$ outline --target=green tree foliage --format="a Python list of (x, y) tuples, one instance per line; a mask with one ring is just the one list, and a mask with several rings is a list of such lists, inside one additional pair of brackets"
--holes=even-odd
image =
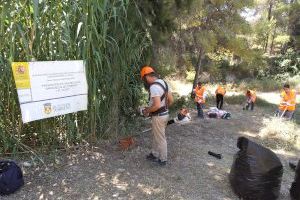
[(152, 57), (146, 62), (151, 62), (151, 64), (157, 67), (159, 64), (160, 54), (165, 54), (163, 55), (169, 56), (167, 52), (161, 46), (167, 46), (167, 43), (172, 34), (177, 28), (175, 21), (178, 13), (183, 12), (187, 12), (187, 9), (191, 4), (194, 0), (136, 0), (138, 6), (144, 21), (143, 28), (148, 34), (149, 39), (151, 42), (152, 49), (151, 54), (148, 55)]
[[(249, 76), (254, 77), (260, 74), (265, 74), (271, 66), (267, 66), (278, 62), (269, 61), (269, 56), (284, 57), (287, 49), (291, 48), (297, 51), (299, 42), (298, 32), (299, 28), (299, 2), (294, 0), (249, 0), (245, 1), (221, 0), (179, 1), (165, 0), (163, 1), (139, 1), (139, 5), (143, 8), (143, 12), (147, 21), (147, 28), (152, 42), (154, 63), (169, 68), (176, 66), (182, 74), (187, 69), (194, 68), (196, 72), (194, 83), (196, 82), (201, 69), (211, 71), (214, 75), (219, 74), (217, 79), (225, 78), (226, 72), (236, 74), (240, 78), (244, 78)], [(248, 10), (254, 11), (256, 20), (246, 21)]]
[(291, 43), (290, 43), (293, 48), (298, 54), (299, 56), (300, 46), (300, 2), (296, 0), (292, 0), (291, 3), (289, 15), (289, 32), (291, 36)]
[(253, 45), (260, 49), (263, 49), (265, 53), (265, 60), (268, 61), (268, 67), (264, 70), (260, 70), (260, 75), (268, 77), (274, 77), (280, 79), (285, 79), (289, 76), (295, 75), (299, 73), (299, 50), (300, 20), (299, 22), (300, 10), (299, 1), (289, 0), (268, 0), (266, 1), (260, 1), (257, 5), (257, 15), (260, 16), (257, 21), (252, 24), (254, 29), (253, 36), (254, 40)]
[[(228, 62), (232, 62), (237, 58), (237, 60), (245, 62), (250, 62), (253, 52), (249, 51), (249, 45), (247, 39), (243, 35), (249, 32), (250, 27), (246, 20), (240, 15), (244, 8), (254, 5), (252, 1), (242, 1), (220, 0), (206, 0), (204, 1), (195, 1), (192, 5), (189, 14), (181, 16), (178, 20), (182, 30), (181, 37), (179, 40), (184, 40), (181, 44), (185, 45), (186, 52), (191, 56), (195, 58), (194, 66), (196, 71), (194, 82), (194, 86), (196, 84), (200, 71), (201, 65), (205, 64), (205, 60), (209, 59), (211, 61), (206, 63), (216, 66), (218, 61), (220, 64), (222, 63), (217, 60), (212, 60), (220, 55), (225, 55)], [(209, 53), (210, 57), (206, 57)]]
[(281, 51), (285, 51), (290, 45), (295, 44), (297, 36), (297, 29), (299, 29), (299, 1), (281, 0), (269, 0), (267, 1), (260, 1), (257, 5), (257, 15), (260, 15), (260, 18), (254, 24), (254, 29), (256, 40), (256, 44), (265, 50), (265, 52), (271, 55), (275, 55)]
[[(291, 75), (297, 73), (299, 53), (298, 47), (299, 35), (299, 1), (277, 0), (270, 0), (254, 2), (250, 1), (208, 0), (209, 1), (197, 1), (192, 4), (189, 14), (180, 16), (178, 23), (182, 31), (178, 40), (186, 47), (180, 49), (185, 49), (192, 58), (193, 64), (196, 70), (194, 84), (196, 83), (201, 66), (206, 70), (212, 73), (216, 79), (224, 78), (228, 72), (236, 75), (240, 78), (245, 78), (250, 76), (254, 77), (276, 71), (281, 74), (284, 71)], [(246, 10), (254, 11), (256, 20), (252, 21), (246, 21), (243, 15)], [(282, 70), (277, 70), (280, 66)], [(269, 69), (274, 67), (274, 71)]]
[(268, 62), (269, 64), (267, 68), (260, 73), (260, 76), (270, 78), (275, 78), (276, 80), (283, 81), (288, 81), (290, 77), (300, 74), (300, 60), (299, 53), (298, 53), (292, 48), (288, 48), (285, 52), (284, 54), (279, 54), (275, 56), (268, 58)]

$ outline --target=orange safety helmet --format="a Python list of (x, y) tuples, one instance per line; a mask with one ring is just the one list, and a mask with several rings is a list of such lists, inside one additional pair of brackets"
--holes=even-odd
[(142, 80), (144, 76), (153, 72), (155, 72), (153, 68), (149, 66), (145, 66), (143, 67), (142, 68), (140, 72), (141, 78)]

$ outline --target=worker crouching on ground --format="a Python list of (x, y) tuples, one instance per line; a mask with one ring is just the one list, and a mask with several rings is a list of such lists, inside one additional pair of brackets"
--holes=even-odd
[(224, 95), (226, 94), (225, 83), (223, 80), (222, 84), (218, 85), (218, 86), (215, 92), (216, 96), (216, 107), (221, 110), (223, 106)]
[(191, 117), (189, 112), (187, 108), (181, 108), (178, 114), (177, 113), (177, 117), (168, 121), (167, 125), (169, 125), (175, 123), (185, 123), (191, 121)]
[(296, 106), (296, 91), (291, 89), (289, 84), (285, 84), (282, 91), (280, 97), (281, 95), (281, 101), (279, 105), (278, 114), (280, 117), (284, 117), (290, 120), (291, 119), (293, 118)]
[(256, 100), (256, 95), (255, 91), (251, 90), (248, 89), (246, 93), (246, 106), (242, 109), (244, 110), (246, 109), (247, 111), (250, 107), (251, 112), (252, 111), (254, 110), (254, 104)]
[(147, 159), (153, 161), (157, 162), (158, 164), (162, 166), (166, 165), (167, 161), (167, 143), (165, 133), (165, 131), (169, 117), (168, 106), (172, 104), (173, 98), (167, 83), (163, 80), (159, 78), (157, 74), (152, 67), (148, 66), (143, 66), (141, 70), (141, 77), (145, 85), (148, 89), (149, 95), (149, 106), (144, 108), (142, 112), (143, 112), (144, 116), (151, 116), (152, 124), (152, 133), (153, 137), (152, 142), (152, 149), (150, 154), (146, 156)]
[(195, 99), (194, 100), (196, 103), (198, 113), (198, 117), (203, 119), (204, 118), (203, 107), (204, 109), (205, 99), (207, 95), (206, 90), (206, 88), (201, 84), (203, 83), (199, 82), (198, 83), (196, 87), (193, 91), (195, 95)]

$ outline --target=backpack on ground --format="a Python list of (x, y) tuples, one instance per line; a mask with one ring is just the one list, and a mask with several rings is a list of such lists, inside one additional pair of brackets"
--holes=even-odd
[(8, 195), (13, 193), (18, 190), (18, 189), (24, 185), (23, 175), (21, 170), (20, 168), (15, 162), (11, 161), (0, 161), (0, 195)]
[(222, 115), (222, 119), (231, 119), (231, 114), (228, 112)]

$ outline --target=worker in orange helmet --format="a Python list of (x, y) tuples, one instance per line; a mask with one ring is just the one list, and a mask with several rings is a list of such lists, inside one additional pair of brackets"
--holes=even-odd
[(149, 95), (149, 106), (144, 108), (142, 112), (144, 116), (151, 116), (152, 126), (152, 133), (153, 137), (152, 144), (152, 149), (149, 155), (146, 156), (147, 159), (153, 161), (157, 162), (159, 165), (164, 166), (167, 164), (167, 143), (165, 133), (165, 131), (169, 117), (168, 107), (173, 103), (173, 98), (168, 85), (164, 80), (160, 79), (158, 75), (151, 66), (143, 66), (140, 72), (141, 78), (148, 89)]
[(202, 84), (201, 82), (198, 82), (196, 87), (193, 89), (193, 93), (195, 94), (194, 102), (195, 100), (197, 108), (198, 113), (198, 117), (203, 119), (204, 117), (203, 110), (205, 102), (206, 96), (207, 96), (206, 89)]
[(246, 104), (245, 108), (242, 108), (248, 110), (250, 108), (251, 111), (255, 110), (254, 109), (254, 104), (256, 100), (256, 92), (253, 90), (248, 89), (246, 92)]
[(296, 91), (292, 89), (290, 89), (290, 85), (289, 84), (285, 84), (281, 93), (281, 101), (278, 108), (278, 113), (280, 117), (284, 117), (290, 120), (291, 119), (293, 118), (296, 107)]
[(215, 92), (216, 96), (216, 106), (218, 109), (222, 109), (223, 105), (223, 103), (224, 97), (226, 93), (225, 85), (225, 81), (223, 81), (222, 84), (218, 85), (218, 86)]

